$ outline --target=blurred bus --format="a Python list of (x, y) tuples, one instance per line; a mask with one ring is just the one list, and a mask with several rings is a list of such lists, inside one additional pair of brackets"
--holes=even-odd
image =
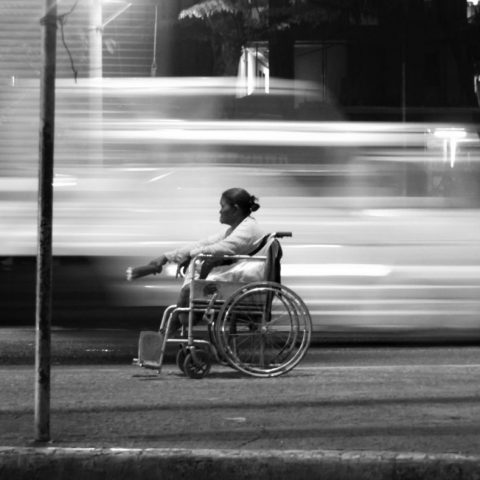
[[(292, 230), (294, 238), (284, 240), (283, 281), (306, 301), (312, 315), (317, 338), (341, 338), (348, 341), (370, 338), (425, 340), (438, 338), (472, 340), (480, 339), (480, 189), (479, 144), (475, 125), (348, 122), (322, 88), (307, 83), (273, 80), (250, 91), (235, 78), (133, 78), (68, 81), (57, 81), (54, 200), (54, 320), (69, 319), (78, 326), (107, 317), (113, 324), (137, 326), (143, 314), (175, 302), (180, 284), (173, 267), (163, 274), (127, 283), (124, 276), (126, 266), (143, 264), (167, 250), (224, 229), (218, 222), (220, 192), (234, 186), (243, 187), (260, 198), (261, 208), (255, 215), (266, 231)], [(2, 323), (13, 323), (23, 315), (32, 319), (36, 237), (38, 146), (38, 83), (18, 82), (0, 91), (1, 126), (0, 221), (0, 272)]]

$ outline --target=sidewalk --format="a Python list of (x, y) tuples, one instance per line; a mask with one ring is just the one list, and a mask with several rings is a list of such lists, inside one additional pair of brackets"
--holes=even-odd
[(197, 480), (243, 480), (247, 479), (278, 480), (355, 480), (359, 479), (380, 480), (429, 480), (471, 480), (480, 478), (480, 456), (445, 455), (427, 455), (419, 453), (395, 453), (362, 451), (356, 452), (328, 451), (265, 451), (160, 449), (42, 448), (14, 448), (2, 447), (0, 451), (0, 478), (20, 480), (86, 480), (174, 480), (193, 477)]
[[(11, 360), (0, 368), (0, 439), (0, 479), (136, 480), (189, 478), (202, 479), (324, 479), (468, 480), (480, 478), (480, 456), (476, 454), (480, 437), (477, 419), (480, 366), (472, 365), (467, 373), (454, 368), (440, 378), (438, 372), (415, 367), (392, 370), (390, 366), (359, 368), (327, 366), (335, 359), (322, 348), (312, 352), (314, 360), (283, 377), (267, 380), (246, 378), (219, 365), (207, 379), (196, 381), (180, 376), (177, 367), (170, 362), (161, 376), (128, 365), (138, 340), (135, 332), (84, 332), (77, 336), (61, 329), (55, 331), (52, 402), (52, 443), (33, 446), (33, 366), (30, 362), (34, 339), (31, 329), (2, 331), (0, 356)], [(361, 352), (354, 352), (351, 365), (359, 365)], [(27, 355), (18, 360), (18, 348), (24, 348)], [(445, 441), (436, 443), (436, 435), (444, 436)], [(101, 356), (106, 364), (94, 364)], [(399, 354), (387, 350), (388, 357)], [(445, 382), (439, 386), (435, 383), (439, 378)]]

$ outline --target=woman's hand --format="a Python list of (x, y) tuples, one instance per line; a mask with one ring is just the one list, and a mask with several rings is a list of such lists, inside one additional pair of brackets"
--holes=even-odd
[(149, 264), (157, 268), (157, 271), (154, 273), (160, 273), (162, 270), (163, 265), (165, 265), (168, 261), (165, 255), (161, 255), (161, 256), (152, 260)]

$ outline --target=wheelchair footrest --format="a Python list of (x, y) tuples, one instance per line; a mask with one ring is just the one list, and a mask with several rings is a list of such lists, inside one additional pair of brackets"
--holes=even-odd
[(149, 369), (160, 370), (161, 368), (161, 367), (160, 363), (150, 362), (146, 361), (141, 364), (141, 366), (144, 368)]
[(160, 368), (163, 355), (164, 335), (157, 331), (142, 331), (140, 334), (138, 348), (138, 358), (135, 363), (140, 366), (147, 368)]

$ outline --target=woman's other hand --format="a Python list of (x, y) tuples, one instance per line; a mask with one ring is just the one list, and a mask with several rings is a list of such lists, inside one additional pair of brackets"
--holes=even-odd
[(177, 268), (176, 277), (178, 278), (179, 276), (184, 277), (187, 269), (192, 259), (189, 255), (185, 260), (180, 263)]

